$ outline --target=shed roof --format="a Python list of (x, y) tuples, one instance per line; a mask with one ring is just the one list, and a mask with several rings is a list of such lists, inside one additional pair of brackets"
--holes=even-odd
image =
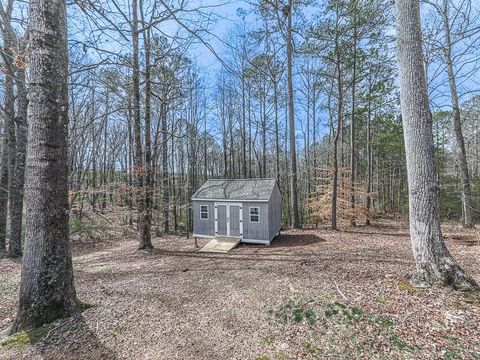
[(251, 201), (268, 201), (270, 198), (276, 183), (276, 179), (268, 179), (258, 178), (256, 179), (237, 179), (233, 180), (219, 179), (211, 179), (204, 183), (192, 196), (192, 200), (228, 200)]

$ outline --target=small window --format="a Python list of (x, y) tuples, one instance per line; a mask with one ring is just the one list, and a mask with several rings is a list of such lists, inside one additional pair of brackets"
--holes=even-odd
[(260, 221), (259, 207), (250, 207), (250, 222), (253, 223), (259, 223)]
[(208, 205), (201, 205), (200, 208), (200, 218), (206, 220), (208, 220)]

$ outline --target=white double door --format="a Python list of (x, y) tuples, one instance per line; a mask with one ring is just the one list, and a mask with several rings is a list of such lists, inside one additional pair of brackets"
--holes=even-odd
[(243, 222), (242, 205), (239, 203), (229, 203), (217, 202), (214, 204), (215, 228), (215, 236), (226, 236), (242, 238), (243, 236)]

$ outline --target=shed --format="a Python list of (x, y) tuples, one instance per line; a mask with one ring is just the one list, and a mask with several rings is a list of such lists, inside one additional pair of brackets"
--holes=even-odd
[(233, 180), (217, 179), (211, 179), (204, 183), (192, 196), (193, 216), (193, 237), (213, 238), (223, 236), (239, 238), (241, 242), (268, 245), (281, 230), (281, 195), (276, 179), (259, 179), (237, 179)]

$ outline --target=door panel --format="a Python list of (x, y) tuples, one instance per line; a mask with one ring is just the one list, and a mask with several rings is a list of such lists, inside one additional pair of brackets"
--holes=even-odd
[(232, 236), (236, 237), (240, 236), (240, 207), (237, 205), (229, 205), (230, 211), (230, 236)]
[(217, 218), (216, 218), (218, 226), (217, 233), (216, 235), (221, 235), (226, 236), (228, 235), (227, 228), (227, 205), (217, 205)]

